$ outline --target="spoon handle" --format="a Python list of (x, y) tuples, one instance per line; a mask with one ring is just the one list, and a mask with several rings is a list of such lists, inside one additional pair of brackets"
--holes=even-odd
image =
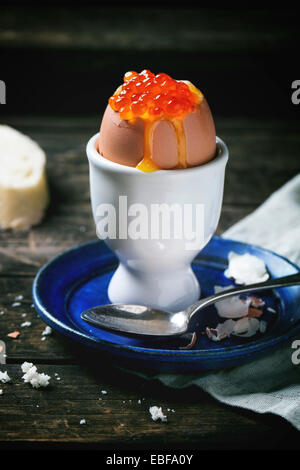
[(232, 296), (245, 293), (267, 289), (279, 287), (285, 287), (300, 284), (300, 272), (295, 274), (274, 279), (270, 279), (264, 282), (247, 285), (220, 292), (214, 295), (210, 296), (198, 301), (189, 307), (186, 311), (190, 318), (198, 311), (205, 307), (206, 307), (219, 301)]

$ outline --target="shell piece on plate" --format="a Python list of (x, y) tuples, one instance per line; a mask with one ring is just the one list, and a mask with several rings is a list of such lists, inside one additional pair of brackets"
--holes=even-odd
[(266, 281), (269, 277), (265, 264), (261, 259), (255, 256), (248, 253), (241, 255), (234, 252), (230, 252), (228, 258), (229, 263), (228, 268), (224, 271), (224, 275), (228, 278), (233, 279), (238, 284), (243, 284), (245, 285), (260, 282)]
[[(250, 298), (242, 299), (237, 295), (220, 301), (215, 303), (215, 306), (220, 317), (227, 318), (240, 318), (245, 316), (248, 314), (248, 310), (251, 302)], [(215, 293), (217, 293), (231, 289), (234, 286), (228, 286), (224, 287), (220, 286), (215, 286), (214, 289)]]

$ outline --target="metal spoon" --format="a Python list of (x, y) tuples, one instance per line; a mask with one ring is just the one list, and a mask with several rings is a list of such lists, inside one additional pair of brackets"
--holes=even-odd
[(224, 291), (200, 300), (195, 303), (184, 310), (174, 313), (154, 308), (139, 305), (113, 304), (94, 307), (85, 311), (81, 315), (82, 319), (91, 324), (101, 328), (120, 332), (132, 335), (139, 335), (156, 338), (182, 335), (187, 332), (190, 320), (196, 312), (197, 313), (206, 307), (216, 302), (235, 295), (267, 289), (273, 288), (290, 286), (300, 284), (300, 271), (299, 273), (275, 279), (270, 279), (265, 282), (248, 285)]

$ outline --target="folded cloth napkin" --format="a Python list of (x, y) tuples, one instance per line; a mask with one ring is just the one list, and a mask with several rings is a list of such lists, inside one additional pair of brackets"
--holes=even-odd
[[(205, 373), (184, 375), (172, 374), (160, 374), (156, 375), (138, 374), (145, 378), (158, 380), (170, 387), (182, 388), (194, 385), (198, 386), (221, 402), (230, 405), (248, 409), (260, 413), (273, 413), (285, 418), (300, 431), (300, 365), (293, 365), (291, 357), (294, 351), (291, 346), (293, 341), (291, 341), (271, 354), (254, 362), (230, 369)], [(268, 198), (258, 209), (224, 233), (224, 237), (259, 245), (277, 252), (300, 264), (300, 174), (299, 174)]]
[(240, 221), (233, 226), (223, 234), (224, 237), (248, 243), (256, 244), (276, 252), (288, 258), (300, 266), (300, 174), (299, 174), (274, 193), (257, 209), (251, 214)]

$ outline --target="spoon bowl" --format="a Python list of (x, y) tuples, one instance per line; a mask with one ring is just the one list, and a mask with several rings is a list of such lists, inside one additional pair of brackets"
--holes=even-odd
[(300, 273), (295, 274), (275, 279), (270, 279), (264, 282), (239, 287), (221, 292), (206, 298), (201, 299), (186, 309), (175, 313), (140, 305), (122, 304), (117, 304), (98, 306), (89, 309), (82, 312), (81, 317), (83, 320), (95, 326), (132, 335), (162, 338), (182, 335), (188, 331), (189, 324), (192, 317), (206, 307), (226, 298), (233, 296), (266, 289), (290, 286), (300, 284)]
[(132, 335), (140, 335), (157, 337), (176, 336), (183, 334), (188, 329), (188, 318), (185, 312), (172, 313), (162, 310), (139, 305), (114, 304), (112, 305), (105, 305), (89, 309), (85, 311), (81, 314), (81, 318), (87, 322), (105, 329), (121, 332)]

